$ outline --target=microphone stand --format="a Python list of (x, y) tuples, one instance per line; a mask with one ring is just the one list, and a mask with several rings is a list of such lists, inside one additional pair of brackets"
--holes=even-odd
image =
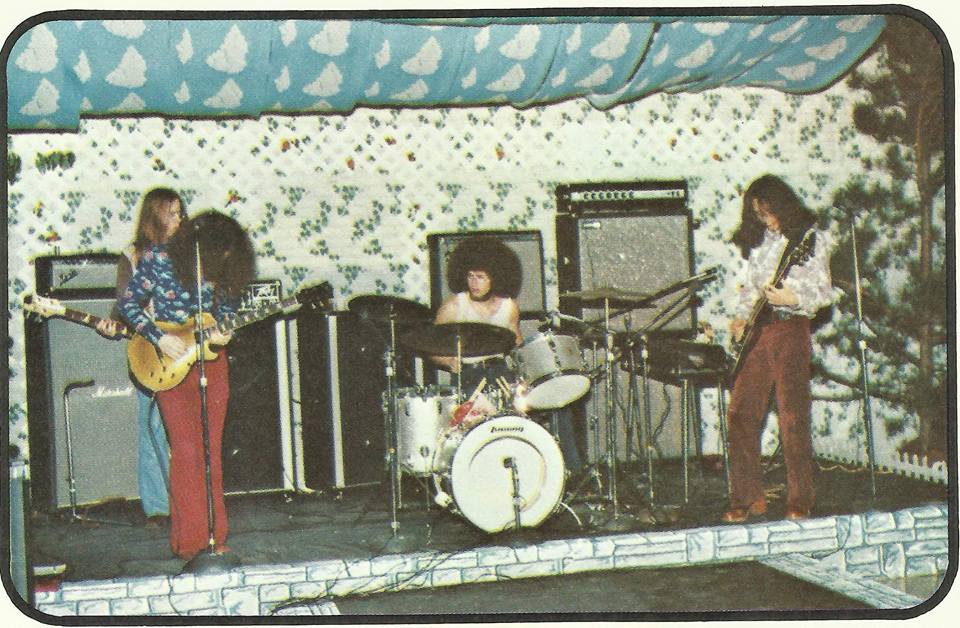
[(207, 401), (207, 381), (205, 369), (205, 332), (203, 324), (202, 272), (199, 239), (199, 234), (195, 229), (196, 288), (197, 300), (197, 313), (195, 319), (195, 345), (194, 349), (197, 353), (197, 362), (199, 381), (200, 412), (204, 458), (204, 474), (207, 503), (208, 549), (197, 554), (185, 564), (181, 573), (209, 574), (224, 573), (240, 563), (232, 554), (215, 553), (215, 516), (211, 467), (211, 450)]
[(862, 292), (858, 262), (857, 241), (855, 230), (855, 216), (851, 222), (851, 235), (856, 302), (857, 335), (860, 354), (861, 379), (863, 398), (863, 417), (866, 439), (867, 460), (870, 477), (871, 496), (876, 499), (877, 493), (875, 471), (875, 457), (873, 427), (869, 390), (868, 364), (866, 350), (866, 343), (863, 331)]
[(68, 383), (63, 390), (63, 399), (65, 430), (65, 438), (67, 462), (68, 485), (70, 508), (70, 520), (74, 521), (115, 525), (131, 525), (122, 522), (90, 517), (78, 514), (77, 509), (77, 493), (74, 461), (69, 399), (70, 393), (77, 389), (86, 388), (94, 385), (96, 380), (90, 379), (89, 380), (75, 381)]

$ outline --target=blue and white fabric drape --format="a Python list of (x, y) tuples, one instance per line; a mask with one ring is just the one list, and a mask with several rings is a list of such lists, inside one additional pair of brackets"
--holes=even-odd
[(723, 85), (765, 86), (794, 93), (813, 92), (833, 82), (859, 60), (883, 30), (884, 18), (878, 15), (768, 15), (728, 17), (604, 17), (437, 20), (64, 20), (41, 22), (20, 34), (7, 61), (8, 129), (74, 129), (83, 113), (118, 115), (149, 113), (173, 116), (256, 116), (266, 112), (347, 113), (360, 106), (415, 107), (507, 104), (524, 107), (583, 97), (603, 109), (661, 91), (699, 91)]

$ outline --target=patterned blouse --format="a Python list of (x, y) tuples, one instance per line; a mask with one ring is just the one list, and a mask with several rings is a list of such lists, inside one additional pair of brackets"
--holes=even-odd
[[(119, 301), (119, 310), (123, 317), (136, 332), (157, 345), (163, 334), (145, 310), (145, 305), (152, 300), (155, 320), (177, 323), (184, 323), (197, 312), (196, 298), (192, 290), (185, 289), (175, 277), (172, 261), (164, 245), (152, 247), (145, 252)], [(228, 299), (219, 291), (215, 300), (213, 284), (204, 281), (202, 292), (204, 312), (210, 312), (219, 323), (235, 315), (239, 306), (239, 299)]]
[[(842, 295), (842, 291), (833, 287), (829, 266), (830, 255), (835, 244), (830, 232), (822, 230), (815, 230), (815, 240), (812, 256), (802, 263), (792, 266), (782, 284), (792, 289), (798, 298), (797, 306), (774, 306), (774, 310), (781, 313), (814, 317), (818, 310), (836, 301)], [(734, 312), (735, 318), (748, 319), (754, 305), (763, 293), (763, 288), (774, 276), (787, 243), (786, 237), (777, 232), (767, 229), (761, 243), (751, 251), (738, 292), (738, 299)]]

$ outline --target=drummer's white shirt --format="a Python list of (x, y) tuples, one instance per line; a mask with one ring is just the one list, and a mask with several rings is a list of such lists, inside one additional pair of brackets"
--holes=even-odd
[[(456, 294), (456, 307), (455, 322), (472, 322), (490, 324), (506, 328), (513, 332), (510, 323), (510, 317), (512, 298), (506, 297), (502, 298), (500, 306), (491, 316), (474, 308), (468, 292), (461, 292)], [(492, 357), (498, 357), (499, 353), (485, 356), (467, 357), (462, 359), (462, 363), (476, 363)]]

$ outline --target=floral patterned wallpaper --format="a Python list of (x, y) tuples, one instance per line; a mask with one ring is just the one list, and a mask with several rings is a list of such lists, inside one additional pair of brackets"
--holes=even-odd
[[(821, 93), (801, 96), (754, 88), (721, 88), (695, 94), (660, 94), (600, 112), (582, 100), (520, 110), (512, 108), (360, 109), (348, 116), (272, 116), (224, 121), (147, 118), (84, 119), (77, 133), (12, 134), (8, 149), (20, 167), (8, 189), (8, 278), (11, 337), (9, 419), (9, 439), (26, 451), (26, 411), (21, 301), (34, 290), (33, 259), (41, 254), (120, 250), (131, 238), (140, 194), (151, 186), (166, 185), (181, 191), (190, 212), (213, 207), (232, 214), (249, 228), (259, 254), (259, 276), (281, 279), (286, 292), (324, 279), (334, 286), (340, 308), (355, 294), (393, 294), (429, 304), (428, 233), (482, 229), (539, 229), (543, 236), (548, 307), (558, 305), (554, 224), (556, 185), (567, 182), (683, 178), (689, 185), (689, 205), (698, 223), (694, 245), (697, 269), (720, 265), (721, 279), (705, 287), (698, 319), (724, 331), (741, 258), (724, 239), (739, 219), (739, 192), (754, 178), (768, 171), (785, 177), (813, 209), (826, 207), (834, 190), (859, 168), (861, 156), (879, 153), (871, 139), (859, 135), (851, 124), (852, 94), (842, 82)], [(863, 447), (858, 431), (859, 405), (816, 405), (817, 448), (857, 458)], [(717, 425), (715, 395), (704, 392), (705, 443), (716, 443)], [(765, 444), (774, 443), (775, 431), (768, 429)], [(878, 451), (892, 450), (893, 444), (878, 443)]]

